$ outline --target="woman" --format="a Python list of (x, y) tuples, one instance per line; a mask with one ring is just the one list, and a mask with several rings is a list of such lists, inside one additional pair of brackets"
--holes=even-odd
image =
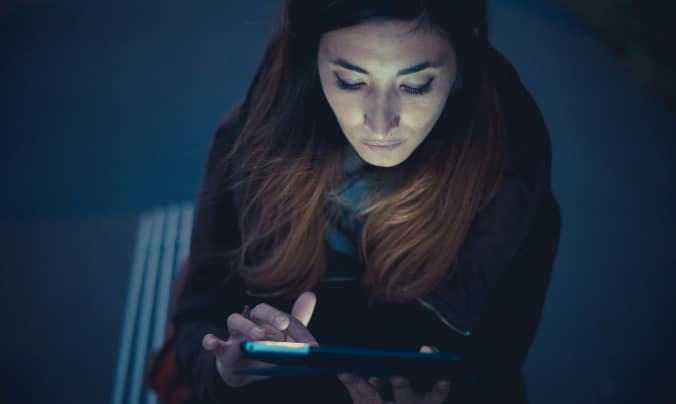
[[(550, 188), (551, 144), (539, 110), (512, 67), (487, 41), (485, 3), (474, 0), (367, 1), (347, 0), (285, 0), (282, 22), (273, 36), (244, 101), (231, 112), (216, 132), (202, 184), (191, 241), (188, 278), (173, 318), (179, 364), (191, 381), (196, 402), (316, 402), (356, 403), (527, 402), (521, 368), (535, 333), (561, 229), (558, 208)], [(302, 379), (266, 378), (236, 374), (235, 370), (260, 365), (242, 358), (237, 344), (244, 339), (288, 341), (462, 353), (472, 366), (463, 380), (434, 380), (420, 386), (404, 378), (368, 379), (349, 374)]]

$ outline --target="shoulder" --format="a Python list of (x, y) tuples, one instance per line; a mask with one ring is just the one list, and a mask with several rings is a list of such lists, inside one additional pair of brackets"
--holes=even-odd
[(221, 120), (214, 134), (214, 142), (227, 143), (232, 143), (242, 129), (246, 119), (246, 112), (242, 102), (239, 102), (227, 112)]
[(233, 158), (228, 160), (228, 155), (243, 126), (245, 119), (241, 104), (238, 104), (227, 112), (212, 135), (207, 158), (203, 168), (203, 173), (197, 197), (199, 206), (221, 205), (225, 203), (230, 203), (232, 193), (229, 188), (233, 180), (235, 168), (239, 163), (239, 157), (236, 152)]
[(225, 158), (242, 130), (246, 119), (246, 115), (241, 103), (238, 103), (226, 113), (213, 134), (211, 142), (205, 175), (205, 182), (216, 177), (222, 180), (226, 178), (221, 174), (225, 174), (229, 169)]
[(493, 52), (497, 91), (501, 106), (504, 112), (506, 121), (509, 156), (508, 176), (525, 174), (534, 169), (546, 171), (542, 174), (549, 175), (551, 160), (551, 142), (549, 132), (541, 110), (531, 92), (526, 86), (514, 65), (499, 51), (494, 48)]

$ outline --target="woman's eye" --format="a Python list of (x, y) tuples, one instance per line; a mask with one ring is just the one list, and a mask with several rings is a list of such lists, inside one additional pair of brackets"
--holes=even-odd
[[(431, 85), (433, 78), (430, 78), (427, 83), (421, 86), (417, 87), (402, 85), (401, 88), (406, 92), (413, 95), (421, 95), (426, 93), (430, 91)], [(336, 74), (336, 83), (338, 87), (344, 90), (350, 91), (354, 91), (358, 90), (366, 84), (362, 82), (356, 83), (349, 83), (342, 79)]]
[(356, 83), (352, 84), (345, 81), (338, 77), (337, 78), (336, 82), (339, 88), (352, 91), (353, 90), (358, 90), (362, 85), (363, 87), (364, 83)]
[(433, 78), (430, 78), (425, 84), (419, 87), (412, 87), (404, 85), (402, 85), (402, 88), (407, 92), (414, 95), (421, 95), (426, 93), (430, 91)]

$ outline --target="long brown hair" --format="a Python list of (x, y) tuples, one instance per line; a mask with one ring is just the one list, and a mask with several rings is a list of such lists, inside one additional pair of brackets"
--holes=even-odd
[(452, 41), (462, 70), (462, 86), (450, 95), (437, 123), (425, 140), (404, 162), (385, 171), (403, 180), (394, 188), (374, 187), (366, 208), (356, 214), (364, 220), (358, 253), (366, 266), (362, 282), (374, 301), (406, 301), (423, 296), (453, 274), (455, 260), (476, 214), (489, 203), (500, 185), (506, 158), (505, 118), (496, 89), (496, 64), (487, 38), (485, 3), (477, 0), (390, 0), (386, 1), (326, 0), (286, 0), (280, 23), (268, 45), (242, 106), (244, 124), (223, 161), (241, 160), (238, 181), (232, 172), (230, 185), (243, 202), (239, 214), (241, 245), (231, 253), (235, 258), (232, 264), (246, 282), (256, 288), (292, 297), (315, 286), (324, 273), (326, 264), (325, 232), (329, 221), (336, 217), (336, 207), (326, 201), (343, 181), (343, 164), (347, 142), (321, 89), (316, 64), (319, 38), (323, 32), (376, 19), (395, 19), (416, 20), (438, 29)]

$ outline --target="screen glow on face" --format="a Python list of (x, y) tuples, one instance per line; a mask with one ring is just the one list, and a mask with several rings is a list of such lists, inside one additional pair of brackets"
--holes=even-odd
[(343, 133), (362, 159), (373, 165), (384, 167), (393, 167), (404, 161), (424, 140), (439, 118), (456, 77), (456, 56), (451, 42), (435, 31), (423, 28), (412, 31), (413, 22), (396, 20), (369, 22), (328, 32), (321, 36), (317, 58), (318, 69), (323, 92), (337, 119)]

